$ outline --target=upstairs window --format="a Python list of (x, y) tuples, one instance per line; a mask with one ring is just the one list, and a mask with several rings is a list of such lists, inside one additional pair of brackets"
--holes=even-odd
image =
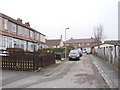
[(22, 33), (22, 28), (24, 27), (18, 26), (18, 34), (21, 35)]
[(12, 28), (11, 26), (12, 32), (16, 32), (16, 24), (12, 23)]
[(30, 29), (25, 28), (24, 27), (25, 32), (24, 32), (27, 37), (29, 30)]
[(4, 29), (7, 30), (8, 30), (8, 20), (4, 19)]
[(45, 36), (41, 35), (40, 39), (41, 39), (42, 42), (45, 42)]
[(0, 16), (0, 30), (2, 30), (2, 18)]
[(34, 37), (33, 36), (33, 31), (30, 31), (30, 38)]
[(37, 38), (35, 39), (39, 40), (39, 33), (37, 33)]
[(90, 44), (91, 43), (87, 43), (88, 47)]

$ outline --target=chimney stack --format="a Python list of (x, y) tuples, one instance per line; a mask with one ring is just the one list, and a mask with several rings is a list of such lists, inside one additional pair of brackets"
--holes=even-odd
[(22, 19), (18, 18), (17, 17), (17, 21), (21, 23), (22, 23)]
[(30, 26), (29, 22), (26, 22), (25, 25)]

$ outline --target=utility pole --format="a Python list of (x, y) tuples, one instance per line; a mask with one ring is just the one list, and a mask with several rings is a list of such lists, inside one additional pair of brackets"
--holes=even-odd
[(67, 59), (67, 55), (66, 54), (67, 54), (66, 45), (66, 30), (70, 28), (65, 28), (65, 60)]

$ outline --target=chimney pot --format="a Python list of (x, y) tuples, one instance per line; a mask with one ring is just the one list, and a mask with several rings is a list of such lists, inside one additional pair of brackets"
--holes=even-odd
[(29, 22), (26, 22), (25, 25), (30, 26)]
[(17, 17), (17, 21), (21, 23), (22, 23), (22, 19), (18, 18)]

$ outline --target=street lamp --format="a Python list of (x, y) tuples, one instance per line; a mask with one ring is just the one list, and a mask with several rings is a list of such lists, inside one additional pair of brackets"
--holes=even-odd
[(67, 59), (66, 52), (66, 30), (70, 28), (65, 28), (65, 61)]

